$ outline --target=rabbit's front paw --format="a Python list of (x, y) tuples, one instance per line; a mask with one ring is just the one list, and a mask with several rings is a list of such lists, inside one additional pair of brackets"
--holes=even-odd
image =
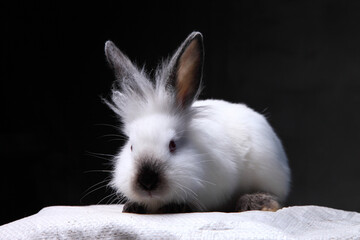
[(179, 204), (176, 203), (173, 203), (165, 205), (158, 210), (157, 213), (161, 214), (168, 213), (186, 213), (191, 212), (191, 208), (186, 204), (185, 203)]
[(135, 202), (126, 202), (123, 208), (123, 211), (121, 212), (128, 213), (134, 213), (143, 214), (147, 213), (147, 211), (145, 207)]
[(266, 193), (255, 193), (251, 194), (246, 194), (241, 196), (238, 202), (236, 207), (236, 211), (240, 211), (240, 212), (252, 210), (273, 211), (277, 211), (280, 207), (280, 205), (277, 200), (273, 195)]

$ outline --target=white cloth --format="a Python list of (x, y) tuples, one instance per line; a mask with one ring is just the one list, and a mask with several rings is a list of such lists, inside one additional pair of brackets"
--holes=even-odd
[(122, 213), (122, 205), (98, 205), (82, 207), (59, 206), (44, 208), (37, 214), (0, 226), (0, 239), (132, 239), (331, 239), (360, 239), (360, 213), (343, 211), (324, 207), (312, 206), (304, 206), (284, 208), (276, 212), (252, 211), (240, 213), (222, 213), (218, 212), (198, 213), (151, 215), (145, 215)]

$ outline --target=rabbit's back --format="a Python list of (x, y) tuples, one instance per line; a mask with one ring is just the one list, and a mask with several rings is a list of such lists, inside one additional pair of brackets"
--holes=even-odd
[[(195, 117), (192, 124), (194, 135), (202, 149), (207, 152), (208, 158), (217, 163), (210, 167), (209, 171), (214, 171), (221, 172), (222, 177), (227, 184), (234, 184), (228, 190), (234, 195), (250, 191), (259, 191), (272, 193), (278, 197), (280, 201), (285, 200), (289, 190), (290, 178), (290, 171), (288, 165), (288, 161), (282, 145), (279, 139), (263, 115), (260, 114), (243, 104), (235, 104), (220, 100), (205, 100), (203, 101), (196, 101), (192, 106), (199, 109), (199, 117)], [(225, 185), (221, 188), (227, 188)]]

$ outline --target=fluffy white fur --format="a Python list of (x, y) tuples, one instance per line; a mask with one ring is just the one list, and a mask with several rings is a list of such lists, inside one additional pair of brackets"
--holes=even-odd
[[(219, 100), (196, 101), (197, 94), (193, 94), (191, 104), (179, 103), (179, 86), (176, 82), (176, 72), (178, 68), (179, 60), (193, 41), (198, 41), (196, 47), (202, 51), (202, 38), (200, 33), (193, 32), (185, 41), (170, 60), (163, 63), (156, 72), (154, 84), (143, 71), (139, 71), (110, 41), (106, 43), (106, 55), (118, 79), (113, 90), (112, 102), (107, 104), (120, 116), (123, 126), (123, 132), (129, 139), (115, 158), (115, 166), (111, 184), (119, 194), (124, 195), (128, 200), (145, 205), (151, 212), (168, 203), (188, 203), (194, 211), (227, 210), (232, 207), (241, 194), (253, 192), (266, 192), (277, 196), (280, 201), (284, 201), (289, 192), (290, 174), (286, 155), (279, 139), (263, 116), (242, 104), (235, 104)], [(145, 156), (150, 157), (157, 160), (163, 166), (166, 183), (162, 188), (147, 192), (136, 187), (135, 180), (138, 170), (138, 163)], [(176, 142), (176, 153), (171, 153), (168, 146), (171, 139)], [(200, 88), (200, 86), (192, 83), (186, 86)], [(202, 57), (198, 52), (194, 57)], [(198, 89), (191, 89), (197, 93)]]

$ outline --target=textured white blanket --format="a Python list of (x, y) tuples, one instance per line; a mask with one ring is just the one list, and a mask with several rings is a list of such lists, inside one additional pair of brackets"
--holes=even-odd
[(360, 239), (360, 213), (350, 212), (315, 206), (288, 207), (275, 212), (254, 211), (239, 213), (218, 213), (220, 212), (155, 215), (144, 215), (121, 213), (122, 205), (98, 205), (94, 206), (79, 207), (59, 206), (45, 208), (35, 215), (7, 224), (0, 226), (0, 239), (124, 239)]

